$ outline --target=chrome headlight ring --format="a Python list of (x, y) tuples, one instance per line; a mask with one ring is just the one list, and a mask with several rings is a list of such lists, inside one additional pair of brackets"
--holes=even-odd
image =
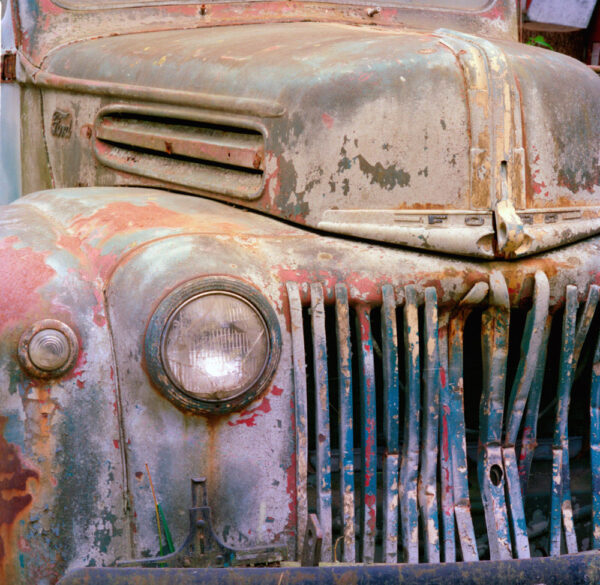
[(21, 335), (18, 348), (18, 356), (22, 367), (31, 376), (44, 379), (60, 377), (72, 369), (76, 362), (79, 352), (79, 343), (73, 330), (63, 322), (53, 319), (45, 319), (35, 323)]
[(222, 414), (241, 408), (250, 402), (267, 387), (277, 367), (281, 351), (281, 332), (275, 311), (259, 291), (236, 279), (225, 277), (205, 277), (184, 283), (162, 299), (150, 319), (145, 338), (145, 356), (148, 373), (153, 383), (169, 400), (182, 409), (201, 414)]

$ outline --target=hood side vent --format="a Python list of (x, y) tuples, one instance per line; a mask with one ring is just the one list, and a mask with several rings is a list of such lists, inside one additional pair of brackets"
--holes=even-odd
[(262, 127), (250, 120), (217, 116), (209, 114), (201, 117), (197, 112), (187, 110), (177, 111), (162, 109), (117, 106), (102, 110), (97, 116), (94, 128), (94, 148), (96, 156), (101, 163), (113, 169), (196, 190), (244, 199), (254, 199), (262, 194), (264, 173), (265, 133)]

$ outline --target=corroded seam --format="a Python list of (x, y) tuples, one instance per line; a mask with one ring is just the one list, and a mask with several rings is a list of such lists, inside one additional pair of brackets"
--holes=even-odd
[(326, 335), (325, 328), (325, 315), (323, 299), (323, 286), (319, 283), (312, 283), (310, 287), (311, 295), (311, 315), (313, 350), (314, 374), (316, 391), (314, 404), (316, 425), (316, 433), (315, 442), (316, 446), (317, 512), (323, 535), (321, 554), (322, 561), (329, 562), (333, 561), (332, 550), (332, 505), (331, 482), (331, 461), (328, 376)]
[(356, 559), (355, 544), (355, 494), (353, 449), (354, 445), (353, 432), (353, 391), (351, 357), (351, 342), (349, 316), (348, 294), (346, 286), (342, 284), (336, 284), (335, 288), (336, 328), (338, 355), (339, 416), (340, 464), (340, 496), (342, 512), (343, 532), (343, 562), (353, 563)]
[(502, 427), (508, 348), (510, 309), (508, 290), (505, 278), (500, 272), (495, 271), (490, 274), (490, 284), (489, 307), (482, 315), (482, 339), (483, 387), (480, 405), (480, 426), (478, 466), (479, 484), (484, 508), (491, 560), (512, 559), (512, 548), (505, 497), (505, 475), (501, 451)]
[(301, 301), (298, 285), (294, 282), (287, 282), (286, 285), (290, 307), (290, 318), (292, 342), (294, 389), (294, 400), (296, 440), (296, 498), (297, 520), (297, 548), (299, 553), (306, 530), (308, 515), (307, 490), (308, 468), (308, 434), (307, 401), (306, 366), (304, 344), (304, 338)]
[(423, 430), (421, 438), (421, 456), (418, 497), (421, 510), (425, 542), (426, 562), (435, 563), (440, 561), (439, 525), (438, 514), (437, 485), (437, 470), (438, 450), (440, 369), (439, 367), (437, 294), (435, 288), (428, 287), (425, 291), (425, 344), (423, 414)]
[(468, 562), (479, 560), (476, 539), (472, 517), (468, 481), (468, 471), (464, 409), (463, 344), (465, 323), (474, 306), (482, 302), (488, 294), (489, 288), (488, 283), (478, 282), (460, 302), (455, 312), (450, 318), (448, 334), (448, 367), (450, 411), (450, 426), (452, 430), (450, 434), (452, 459), (452, 483), (454, 499), (454, 509), (463, 560)]
[(530, 558), (530, 552), (524, 508), (515, 449), (516, 440), (523, 416), (527, 399), (536, 371), (537, 363), (541, 352), (544, 327), (549, 311), (549, 283), (547, 277), (541, 270), (535, 273), (535, 286), (533, 306), (527, 316), (525, 327), (521, 344), (521, 353), (517, 371), (509, 399), (504, 443), (502, 452), (507, 484), (507, 493), (516, 552), (518, 558)]
[(383, 303), (381, 324), (382, 334), (382, 352), (384, 388), (383, 395), (383, 420), (385, 443), (383, 478), (385, 501), (383, 507), (383, 533), (384, 563), (398, 563), (398, 496), (399, 462), (399, 385), (396, 308), (396, 300), (392, 285), (383, 285), (382, 290)]
[(377, 502), (377, 436), (376, 413), (376, 392), (374, 372), (374, 361), (369, 306), (361, 305), (356, 308), (359, 344), (358, 358), (360, 385), (361, 434), (362, 442), (361, 446), (362, 458), (362, 562), (367, 563), (373, 563), (375, 559), (375, 549)]
[(404, 561), (410, 563), (419, 563), (419, 546), (417, 486), (419, 459), (420, 421), (420, 372), (419, 323), (416, 290), (414, 286), (405, 286), (404, 324), (405, 370), (406, 371), (404, 436), (403, 443), (400, 476), (400, 495), (402, 544), (404, 552)]

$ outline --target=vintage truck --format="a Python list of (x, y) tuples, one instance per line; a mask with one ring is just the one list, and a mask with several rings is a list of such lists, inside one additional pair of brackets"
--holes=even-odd
[(0, 231), (0, 584), (13, 585), (252, 583), (599, 583), (600, 576), (600, 78), (585, 65), (548, 50), (518, 44), (518, 12), (515, 0), (403, 0), (369, 1), (14, 0), (4, 8), (2, 67), (2, 194)]

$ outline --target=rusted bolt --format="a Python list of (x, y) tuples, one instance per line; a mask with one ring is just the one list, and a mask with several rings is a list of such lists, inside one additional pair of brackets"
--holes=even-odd
[(202, 4), (199, 11), (201, 16), (204, 16), (206, 13), (206, 5), (204, 4)]
[(370, 17), (372, 17), (380, 13), (381, 12), (381, 8), (379, 7), (371, 7), (366, 10), (367, 15)]

